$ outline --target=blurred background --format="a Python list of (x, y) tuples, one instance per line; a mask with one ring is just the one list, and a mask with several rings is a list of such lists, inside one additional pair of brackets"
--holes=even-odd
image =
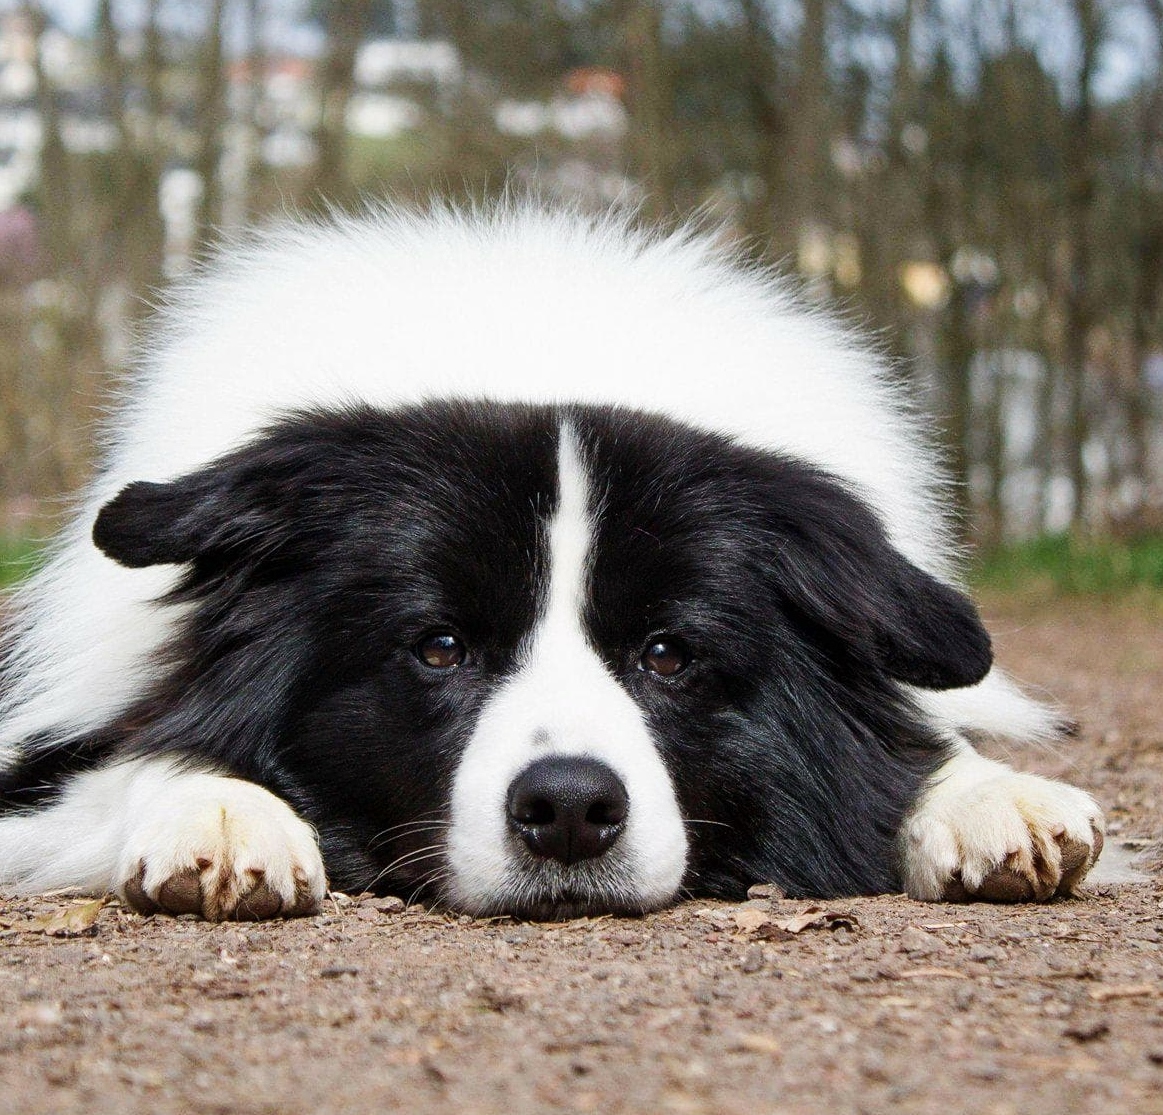
[(1087, 560), (1098, 579), (1163, 580), (1163, 0), (481, 0), (46, 0), (0, 4), (0, 556), (13, 580), (90, 468), (99, 409), (111, 399), (154, 290), (189, 267), (218, 234), (271, 214), (359, 204), (359, 198), (491, 197), (513, 182), (594, 206), (631, 201), (647, 219), (671, 222), (699, 213), (750, 252), (798, 276), (807, 297), (825, 301), (876, 332), (933, 418), (946, 447), (967, 536), (986, 554), (1007, 553), (1046, 563)]

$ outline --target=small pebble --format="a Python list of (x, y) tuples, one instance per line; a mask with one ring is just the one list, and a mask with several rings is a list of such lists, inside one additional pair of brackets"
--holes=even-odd
[(765, 959), (764, 952), (761, 946), (757, 945), (752, 945), (744, 954), (740, 964), (741, 971), (750, 974), (760, 971), (765, 966)]
[(354, 976), (359, 974), (360, 968), (352, 966), (332, 966), (320, 970), (320, 977), (326, 979), (336, 979), (345, 976)]
[(1100, 1039), (1109, 1033), (1110, 1027), (1106, 1019), (1101, 1017), (1085, 1017), (1076, 1020), (1064, 1029), (1063, 1035), (1084, 1043)]
[(942, 940), (934, 934), (915, 927), (909, 927), (900, 935), (899, 950), (914, 956), (927, 956), (944, 950), (945, 946)]
[(778, 900), (786, 897), (785, 891), (779, 885), (772, 883), (762, 883), (751, 886), (748, 890), (747, 895), (748, 899), (754, 900), (758, 899), (771, 900)]
[(979, 944), (971, 947), (968, 953), (968, 957), (971, 961), (986, 962), (1000, 959), (1002, 954), (998, 948), (989, 945)]

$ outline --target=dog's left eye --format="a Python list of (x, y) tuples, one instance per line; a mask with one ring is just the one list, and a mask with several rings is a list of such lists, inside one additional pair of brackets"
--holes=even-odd
[(414, 646), (414, 652), (419, 660), (433, 669), (450, 669), (462, 665), (467, 655), (465, 644), (456, 636), (448, 632), (435, 632), (424, 637)]
[(644, 650), (640, 659), (640, 667), (645, 671), (664, 677), (672, 677), (686, 669), (691, 660), (690, 653), (682, 643), (677, 640), (669, 638), (659, 638), (650, 642)]

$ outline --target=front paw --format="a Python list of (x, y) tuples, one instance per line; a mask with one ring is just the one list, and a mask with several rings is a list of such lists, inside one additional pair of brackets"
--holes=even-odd
[(257, 920), (305, 915), (319, 911), (326, 890), (324, 870), (314, 832), (284, 802), (259, 786), (241, 780), (207, 775), (191, 775), (170, 780), (170, 793), (161, 796), (132, 828), (119, 867), (117, 892), (128, 904), (142, 913), (197, 914), (209, 920)]
[(928, 901), (982, 901), (1005, 902), (1045, 901), (1057, 895), (1072, 895), (1097, 860), (1103, 845), (1103, 816), (1090, 795), (1064, 784), (991, 764), (997, 773), (968, 785), (956, 777), (929, 790), (903, 830), (904, 879), (909, 896)]

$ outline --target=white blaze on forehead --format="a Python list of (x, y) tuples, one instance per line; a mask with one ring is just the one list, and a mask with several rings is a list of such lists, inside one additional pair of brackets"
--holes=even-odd
[(549, 568), (549, 584), (545, 611), (536, 631), (528, 659), (534, 665), (543, 654), (543, 649), (551, 651), (562, 644), (586, 644), (583, 627), (593, 525), (589, 503), (589, 484), (576, 435), (570, 425), (563, 425), (560, 431), (557, 461), (558, 501), (548, 532)]
[[(549, 576), (544, 609), (528, 640), (518, 669), (486, 704), (456, 772), (452, 794), (452, 824), (449, 837), (450, 897), (464, 908), (481, 911), (502, 908), (518, 894), (536, 893), (540, 866), (509, 828), (506, 812), (508, 789), (514, 778), (535, 759), (546, 755), (587, 756), (604, 762), (620, 776), (630, 800), (625, 830), (596, 870), (584, 863), (574, 866), (578, 889), (575, 900), (592, 897), (596, 904), (653, 907), (672, 899), (682, 879), (686, 857), (685, 832), (673, 786), (641, 712), (592, 647), (585, 634), (584, 619), (593, 537), (590, 485), (580, 445), (571, 426), (562, 425), (558, 451), (558, 501), (546, 534)], [(598, 874), (620, 879), (616, 893), (591, 881)]]

